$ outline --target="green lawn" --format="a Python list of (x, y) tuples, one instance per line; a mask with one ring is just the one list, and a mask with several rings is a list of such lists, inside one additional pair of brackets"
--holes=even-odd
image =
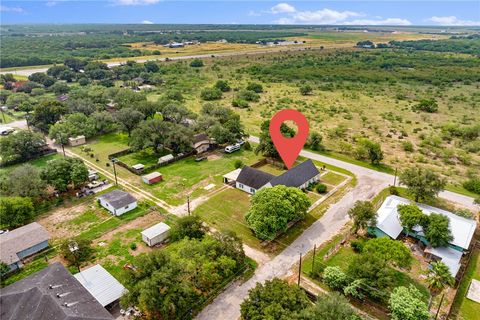
[(328, 172), (324, 175), (320, 179), (322, 183), (324, 183), (336, 186), (343, 182), (346, 178), (344, 176), (331, 172), (332, 171)]
[(117, 158), (126, 164), (132, 166), (138, 164), (142, 164), (146, 167), (157, 164), (159, 157), (169, 154), (170, 152), (166, 151), (158, 153), (158, 154), (154, 152), (153, 148), (148, 148), (143, 150), (125, 155)]
[(55, 153), (56, 154), (51, 154), (34, 159), (25, 163), (17, 164), (9, 166), (4, 167), (0, 167), (0, 175), (5, 174), (7, 174), (16, 168), (27, 163), (38, 168), (41, 168), (45, 166), (48, 161), (56, 159), (62, 157), (62, 155)]
[(119, 133), (111, 133), (100, 136), (88, 141), (88, 143), (84, 145), (71, 148), (71, 152), (72, 151), (83, 156), (89, 156), (84, 152), (81, 151), (85, 148), (91, 148), (94, 155), (93, 161), (97, 157), (100, 161), (104, 162), (108, 161), (108, 155), (124, 150), (129, 148), (128, 143), (129, 138), (127, 134), (118, 132)]
[(218, 154), (214, 158), (198, 162), (195, 161), (194, 157), (189, 157), (155, 170), (163, 174), (163, 181), (154, 185), (144, 185), (145, 189), (151, 192), (156, 196), (172, 205), (176, 205), (185, 203), (189, 194), (192, 199), (208, 192), (203, 188), (209, 184), (215, 184), (217, 189), (223, 185), (223, 175), (235, 169), (234, 164), (236, 160), (241, 160), (244, 164), (249, 165), (254, 163), (261, 159), (261, 156), (254, 155), (253, 151), (242, 150), (229, 154)]
[(275, 166), (270, 164), (266, 164), (256, 169), (269, 173), (273, 175), (278, 176), (286, 172), (286, 170), (281, 169)]
[(480, 280), (480, 251), (476, 250), (473, 254), (464, 276), (458, 290), (457, 294), (453, 303), (452, 308), (454, 314), (458, 312), (457, 320), (465, 320), (478, 319), (479, 316), (480, 304), (471, 300), (466, 298), (469, 286), (472, 279)]

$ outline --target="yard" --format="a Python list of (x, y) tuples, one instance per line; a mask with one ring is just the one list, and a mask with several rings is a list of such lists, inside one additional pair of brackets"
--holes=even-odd
[(468, 266), (463, 279), (458, 289), (457, 295), (452, 307), (452, 314), (457, 315), (456, 320), (463, 320), (478, 319), (478, 311), (480, 307), (480, 304), (467, 298), (466, 297), (470, 283), (472, 279), (480, 280), (480, 250), (477, 250), (472, 253), (472, 257), (470, 262)]
[(0, 176), (4, 174), (7, 174), (12, 171), (16, 168), (25, 164), (29, 164), (40, 169), (44, 167), (48, 161), (56, 159), (62, 157), (60, 154), (56, 153), (52, 154), (51, 154), (40, 157), (36, 159), (34, 159), (25, 163), (8, 166), (4, 167), (0, 167)]

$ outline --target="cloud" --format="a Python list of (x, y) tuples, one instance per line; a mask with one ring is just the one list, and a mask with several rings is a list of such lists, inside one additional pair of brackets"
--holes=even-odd
[(248, 16), (261, 16), (261, 13), (251, 10), (248, 12)]
[(115, 5), (128, 6), (146, 5), (150, 5), (155, 4), (161, 1), (162, 0), (115, 0), (113, 1)]
[(9, 7), (1, 5), (0, 6), (0, 12), (6, 12), (19, 13), (23, 13), (25, 12), (24, 9), (23, 9), (19, 7)]
[(53, 7), (54, 6), (58, 3), (54, 1), (47, 1), (45, 5), (49, 7)]
[(144, 20), (140, 23), (145, 24), (153, 24), (155, 23), (149, 20)]
[(397, 18), (388, 18), (380, 20), (359, 19), (351, 21), (344, 22), (343, 24), (348, 25), (390, 25), (403, 26), (407, 26), (412, 24), (409, 20), (405, 19)]
[(362, 14), (356, 12), (350, 11), (337, 11), (325, 8), (320, 10), (312, 11), (299, 11), (291, 15), (291, 17), (278, 19), (276, 22), (280, 24), (340, 24), (350, 17), (355, 17), (362, 16)]
[(480, 26), (480, 21), (464, 20), (459, 19), (455, 16), (444, 16), (440, 17), (438, 16), (434, 16), (428, 19), (427, 20), (427, 21), (432, 22), (439, 25), (450, 26)]
[(269, 13), (275, 14), (286, 13), (292, 13), (296, 12), (296, 8), (291, 5), (287, 3), (279, 3), (271, 8), (269, 11)]

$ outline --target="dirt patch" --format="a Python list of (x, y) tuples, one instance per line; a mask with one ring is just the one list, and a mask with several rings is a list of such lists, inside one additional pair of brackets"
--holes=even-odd
[(66, 228), (59, 228), (59, 225), (72, 219), (78, 216), (88, 209), (90, 204), (89, 202), (85, 202), (71, 207), (61, 207), (53, 210), (46, 216), (40, 218), (37, 222), (45, 228), (50, 234), (53, 239), (60, 238), (66, 238), (70, 236), (72, 232)]
[(216, 154), (210, 154), (207, 156), (207, 160), (216, 160), (220, 159), (220, 155), (215, 153)]

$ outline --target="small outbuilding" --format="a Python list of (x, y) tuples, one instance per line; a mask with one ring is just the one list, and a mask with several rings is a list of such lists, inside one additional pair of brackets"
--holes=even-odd
[(174, 158), (175, 157), (171, 154), (170, 154), (163, 156), (159, 158), (158, 162), (159, 164), (168, 162), (173, 160)]
[(224, 175), (223, 176), (223, 182), (227, 184), (230, 184), (235, 185), (235, 183), (239, 175), (242, 170), (241, 168), (238, 168)]
[(72, 137), (68, 138), (68, 142), (71, 147), (82, 145), (86, 143), (86, 139), (85, 136), (81, 135), (82, 136)]
[(133, 169), (137, 172), (142, 172), (145, 167), (144, 165), (139, 163), (140, 164), (136, 164), (132, 166), (132, 170)]
[(199, 154), (207, 151), (210, 149), (211, 143), (209, 138), (207, 134), (197, 134), (193, 136), (193, 141), (192, 146), (195, 150), (197, 154)]
[(161, 222), (141, 232), (143, 242), (144, 241), (149, 246), (153, 246), (164, 241), (169, 237), (169, 233), (171, 228), (166, 224), (162, 222)]
[(150, 185), (153, 184), (157, 183), (163, 180), (162, 175), (161, 173), (157, 172), (153, 172), (143, 176), (142, 177), (143, 182)]
[(75, 279), (104, 307), (105, 307), (119, 300), (123, 294), (127, 291), (125, 287), (105, 269), (101, 265), (97, 264), (74, 275)]
[(123, 214), (136, 208), (137, 206), (137, 201), (135, 197), (128, 193), (117, 189), (96, 197), (100, 202), (100, 204), (114, 215), (119, 216)]

